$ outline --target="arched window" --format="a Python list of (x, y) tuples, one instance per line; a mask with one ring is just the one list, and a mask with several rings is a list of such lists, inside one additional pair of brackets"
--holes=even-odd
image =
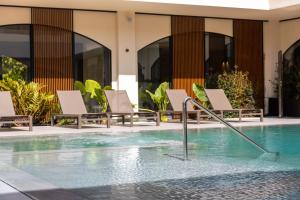
[(283, 99), (284, 111), (285, 115), (290, 116), (300, 116), (300, 61), (300, 40), (299, 40), (295, 43), (284, 53), (283, 58)]
[(206, 88), (216, 88), (217, 86), (217, 79), (218, 75), (223, 73), (225, 71), (229, 71), (233, 70), (234, 64), (234, 52), (233, 39), (232, 37), (221, 34), (206, 32), (205, 35), (205, 84)]
[(111, 51), (107, 48), (100, 44), (80, 34), (74, 33), (74, 54), (73, 58), (74, 64), (74, 76), (75, 80), (84, 81), (88, 79), (96, 80), (98, 82), (103, 86), (106, 85), (111, 85)]
[(145, 108), (154, 109), (154, 105), (148, 95), (144, 92), (147, 89), (153, 92), (158, 87), (161, 82), (167, 82), (171, 83), (172, 79), (171, 53), (171, 37), (166, 37), (155, 42), (149, 45), (138, 51), (138, 76), (139, 98), (139, 108)]
[(1, 26), (0, 29), (0, 75), (2, 78), (2, 74), (6, 72), (3, 71), (3, 66), (2, 59), (5, 57), (10, 57), (22, 63), (27, 65), (27, 69), (25, 74), (24, 75), (25, 80), (30, 80), (31, 60), (30, 38), (30, 25), (25, 25), (22, 24), (18, 25), (9, 25)]
[[(74, 32), (73, 35), (73, 57), (74, 79), (77, 80), (84, 81), (88, 79), (92, 79), (97, 81), (101, 83), (101, 85), (111, 85), (111, 50), (89, 38)], [(10, 57), (28, 66), (27, 70), (25, 74), (25, 80), (29, 81), (33, 79), (33, 63), (31, 62), (32, 58), (31, 52), (34, 52), (33, 45), (31, 49), (31, 40), (34, 36), (31, 30), (31, 24), (20, 24), (18, 25), (10, 25), (0, 26), (0, 79), (4, 72), (2, 63), (3, 57)]]

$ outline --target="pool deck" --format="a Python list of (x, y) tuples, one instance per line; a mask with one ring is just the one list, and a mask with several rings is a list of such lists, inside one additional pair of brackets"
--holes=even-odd
[[(84, 125), (82, 129), (77, 129), (76, 126), (61, 127), (57, 126), (52, 127), (50, 126), (35, 126), (32, 132), (28, 132), (28, 127), (2, 128), (0, 130), (0, 138), (12, 137), (39, 136), (63, 135), (70, 134), (93, 133), (111, 135), (115, 135), (133, 132), (146, 131), (172, 130), (182, 130), (182, 123), (163, 123), (159, 126), (155, 126), (155, 123), (149, 122), (136, 122), (133, 127), (129, 127), (127, 123), (125, 126), (121, 125), (114, 125), (107, 129), (105, 125)], [(260, 126), (283, 125), (287, 125), (300, 124), (300, 118), (277, 118), (265, 117), (264, 122), (260, 122), (258, 118), (247, 118), (240, 122), (236, 119), (232, 119), (228, 122), (237, 127), (254, 126)], [(194, 122), (190, 122), (187, 127), (190, 129), (220, 128), (225, 126), (215, 121), (203, 121), (199, 125)]]

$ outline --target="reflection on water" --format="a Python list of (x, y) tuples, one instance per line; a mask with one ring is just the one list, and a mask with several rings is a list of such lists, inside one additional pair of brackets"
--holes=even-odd
[[(194, 130), (189, 132), (189, 153), (191, 160), (186, 162), (166, 156), (164, 154), (182, 155), (182, 146), (177, 144), (182, 140), (180, 132), (169, 131), (137, 133), (131, 133), (127, 135), (117, 136), (92, 135), (37, 138), (28, 138), (1, 140), (0, 145), (0, 162), (23, 171), (58, 186), (66, 188), (77, 188), (140, 182), (195, 177), (201, 177), (217, 175), (258, 171), (284, 171), (300, 169), (300, 141), (299, 126), (276, 126), (261, 128), (242, 128), (249, 136), (269, 150), (282, 153), (278, 160), (265, 159), (261, 152), (240, 137), (225, 129)], [(1, 173), (6, 173), (9, 168), (1, 167)], [(157, 144), (164, 144), (164, 146), (157, 146)], [(151, 147), (151, 143), (156, 145)]]

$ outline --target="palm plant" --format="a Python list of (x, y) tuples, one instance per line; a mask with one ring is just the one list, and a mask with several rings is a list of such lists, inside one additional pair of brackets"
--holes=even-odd
[(86, 80), (85, 83), (83, 83), (79, 81), (75, 81), (74, 85), (75, 89), (81, 90), (80, 91), (86, 103), (90, 101), (91, 100), (95, 100), (101, 108), (102, 113), (107, 111), (108, 103), (105, 96), (104, 91), (106, 90), (110, 90), (112, 89), (111, 86), (107, 86), (101, 87), (101, 86), (97, 81), (93, 80)]
[[(169, 100), (166, 93), (166, 90), (169, 89), (169, 84), (166, 82), (164, 82), (159, 85), (159, 86), (155, 91), (154, 93), (153, 93), (148, 90), (146, 90), (146, 94), (147, 92), (151, 98), (153, 102), (157, 107), (159, 111), (166, 111), (167, 109), (168, 103), (169, 105)], [(161, 121), (167, 121), (167, 120), (166, 116), (161, 115)]]
[(150, 95), (150, 96), (153, 102), (157, 107), (159, 111), (165, 111), (169, 102), (169, 100), (167, 96), (166, 91), (169, 87), (169, 84), (166, 82), (164, 82), (159, 85), (159, 86), (155, 91), (154, 93), (153, 93), (148, 90), (145, 91)]

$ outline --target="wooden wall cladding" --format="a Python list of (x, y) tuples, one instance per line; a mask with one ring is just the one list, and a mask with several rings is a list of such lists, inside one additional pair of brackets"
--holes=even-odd
[(33, 39), (34, 59), (34, 81), (38, 82), (45, 85), (47, 91), (55, 92), (57, 90), (64, 90), (73, 89), (73, 81), (72, 48), (73, 43), (72, 40), (73, 14), (73, 10), (57, 9), (32, 8)]
[(194, 96), (192, 89), (192, 84), (195, 82), (204, 83), (204, 18), (198, 17), (172, 16), (171, 21), (171, 29), (173, 41), (172, 40), (173, 50), (173, 57), (172, 61), (173, 69), (173, 79), (172, 83), (174, 89), (185, 89), (190, 96)]
[(264, 108), (264, 70), (263, 47), (263, 21), (239, 20), (233, 20), (233, 34), (235, 41), (234, 40), (235, 46), (235, 63), (239, 68), (240, 70), (249, 72), (249, 79), (252, 81), (255, 94), (254, 95), (256, 102), (256, 106), (260, 108)]

